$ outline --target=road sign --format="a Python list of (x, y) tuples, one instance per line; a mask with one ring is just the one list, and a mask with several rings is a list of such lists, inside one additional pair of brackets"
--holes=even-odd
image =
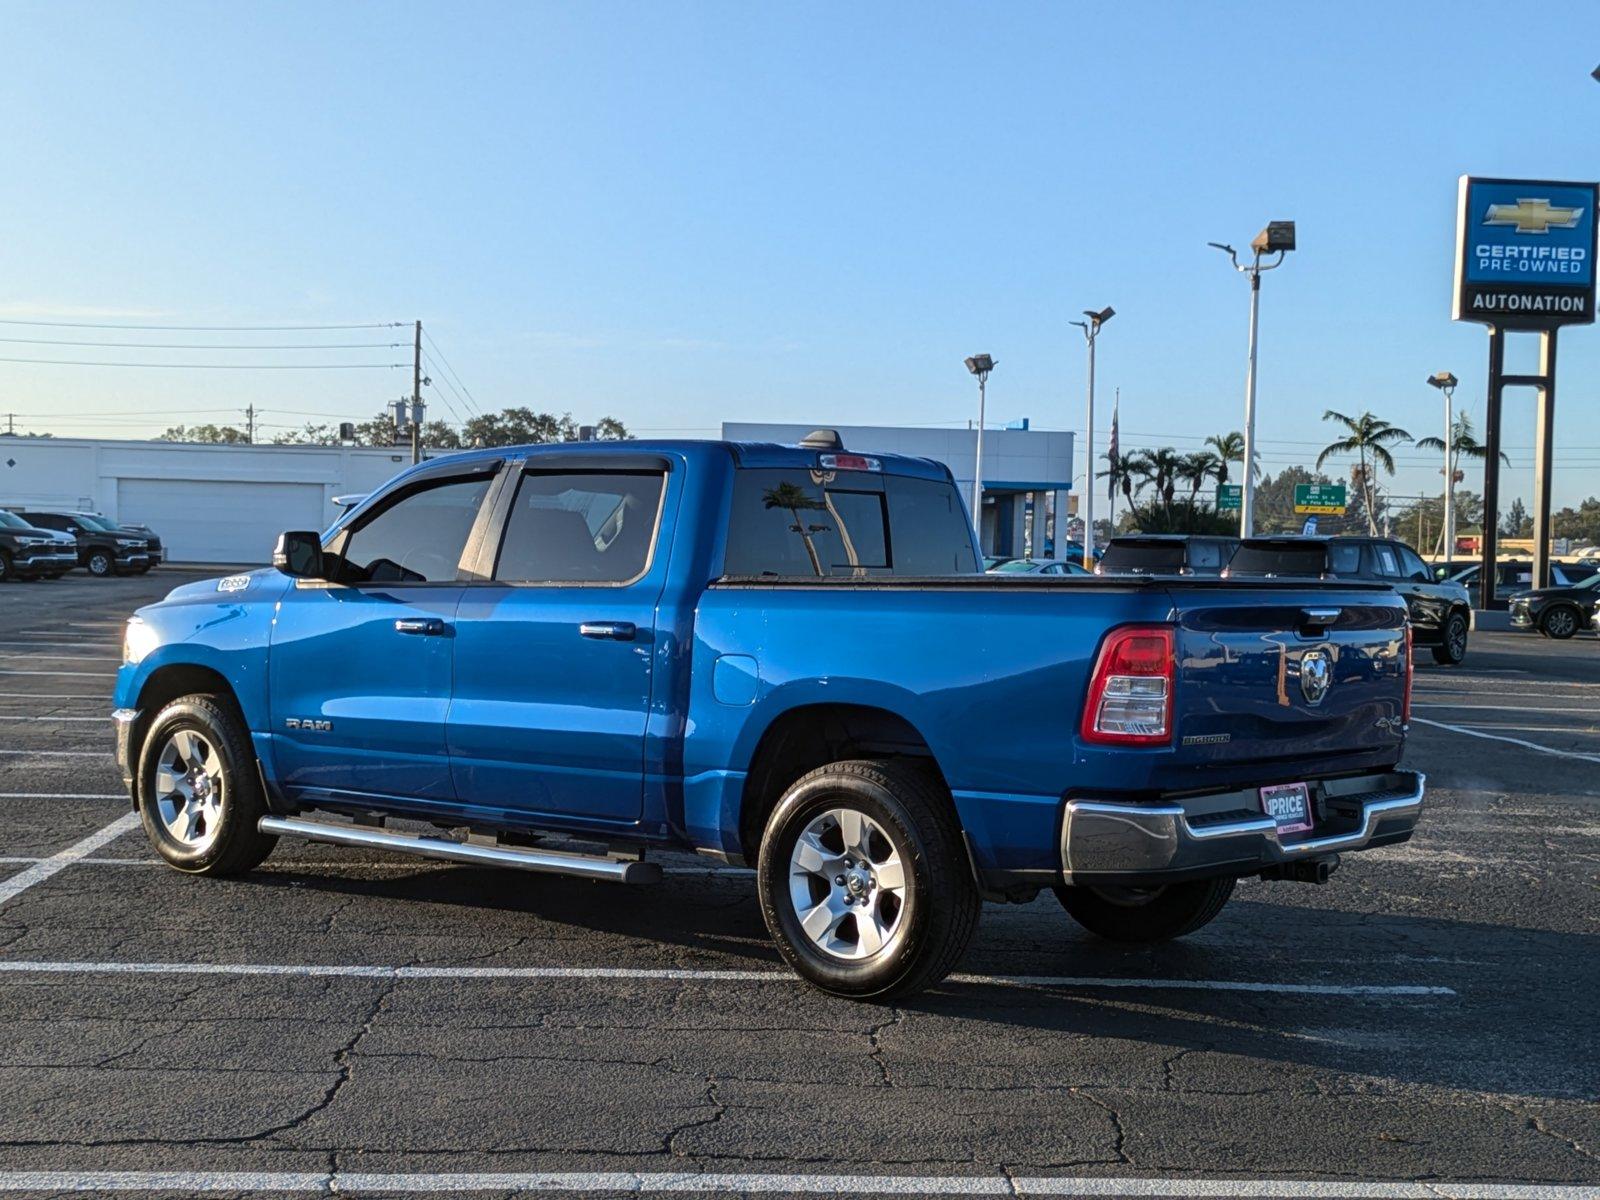
[(1242, 506), (1242, 484), (1232, 484), (1222, 483), (1217, 486), (1215, 506), (1218, 511), (1231, 510), (1240, 510)]
[(1550, 329), (1565, 324), (1595, 322), (1596, 205), (1600, 198), (1600, 184), (1477, 178), (1462, 176), (1459, 182), (1457, 247), (1453, 318), (1511, 329)]
[(1294, 511), (1298, 514), (1344, 515), (1347, 507), (1346, 485), (1342, 483), (1330, 484), (1296, 484), (1294, 498)]

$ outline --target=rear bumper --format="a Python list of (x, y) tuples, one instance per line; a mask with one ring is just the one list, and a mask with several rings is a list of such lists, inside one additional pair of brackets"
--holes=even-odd
[(1396, 772), (1312, 784), (1316, 826), (1309, 834), (1280, 839), (1274, 821), (1262, 815), (1256, 789), (1175, 802), (1144, 804), (1077, 798), (1065, 803), (1060, 848), (1064, 882), (1070, 884), (1141, 885), (1232, 874), (1243, 875), (1288, 863), (1402, 842), (1411, 836), (1422, 808), (1425, 780), (1421, 772)]

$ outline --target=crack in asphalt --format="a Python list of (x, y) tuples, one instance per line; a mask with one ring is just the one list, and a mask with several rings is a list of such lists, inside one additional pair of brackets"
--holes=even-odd
[(876, 1023), (867, 1030), (866, 1035), (870, 1047), (868, 1056), (877, 1067), (881, 1077), (881, 1085), (885, 1087), (895, 1087), (894, 1082), (891, 1078), (888, 1063), (884, 1056), (885, 1048), (881, 1045), (880, 1036), (884, 1030), (896, 1027), (906, 1019), (907, 1012), (894, 1006), (890, 1006), (891, 1019)]
[(718, 1124), (728, 1111), (729, 1106), (720, 1100), (718, 1093), (721, 1082), (714, 1077), (707, 1077), (707, 1085), (702, 1106), (709, 1105), (713, 1110), (708, 1117), (684, 1123), (668, 1132), (662, 1142), (662, 1152), (674, 1158), (684, 1158), (689, 1156), (681, 1152), (676, 1146), (677, 1139), (693, 1130), (712, 1127)]

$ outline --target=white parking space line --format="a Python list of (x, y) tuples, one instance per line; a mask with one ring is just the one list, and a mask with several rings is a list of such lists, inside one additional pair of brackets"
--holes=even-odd
[(1431, 720), (1413, 715), (1411, 720), (1415, 723), (1434, 727), (1481, 739), (1500, 741), (1555, 756), (1576, 760), (1600, 763), (1600, 755), (1590, 754), (1557, 749), (1522, 739), (1487, 732), (1469, 727)]
[(116, 672), (51, 671), (0, 669), (0, 676), (68, 677), (99, 678), (116, 678)]
[(1582, 1184), (1522, 1184), (1294, 1179), (1109, 1177), (958, 1175), (871, 1175), (668, 1171), (654, 1172), (451, 1172), (423, 1173), (189, 1171), (0, 1171), (0, 1191), (171, 1192), (183, 1193), (260, 1192), (332, 1195), (371, 1193), (512, 1192), (672, 1194), (734, 1194), (773, 1193), (840, 1196), (911, 1195), (1139, 1198), (1278, 1200), (1555, 1200), (1595, 1200), (1596, 1188)]
[(1579, 736), (1587, 736), (1600, 735), (1600, 728), (1594, 724), (1566, 726), (1547, 726), (1513, 724), (1475, 720), (1470, 722), (1462, 722), (1463, 727), (1493, 731), (1531, 732)]
[[(307, 860), (271, 861), (271, 868), (281, 870), (375, 871), (440, 870), (462, 869), (462, 865), (408, 855), (394, 860), (369, 861)], [(718, 866), (664, 866), (663, 873), (669, 875), (704, 877), (709, 876), (754, 877), (755, 869)], [(158, 858), (129, 858), (87, 857), (77, 860), (75, 865), (81, 867), (118, 867), (145, 868), (166, 867), (166, 863)], [(45, 856), (0, 856), (0, 865), (24, 865), (45, 861)], [(81, 797), (129, 800), (126, 795), (100, 797)]]
[(11, 699), (42, 700), (91, 701), (98, 704), (107, 704), (107, 697), (101, 693), (67, 694), (46, 694), (27, 692), (0, 692), (0, 698)]
[(75, 655), (59, 653), (25, 653), (14, 651), (0, 652), (0, 659), (24, 663), (34, 663), (43, 661), (56, 662), (114, 663), (120, 662), (120, 656), (115, 654), (95, 655)]
[[(59, 975), (111, 974), (377, 978), (403, 980), (553, 980), (694, 981), (712, 983), (799, 983), (798, 977), (788, 971), (685, 968), (574, 967), (401, 966), (354, 964), (286, 964), (0, 960), (0, 973)], [(1241, 992), (1294, 995), (1452, 997), (1458, 994), (1449, 987), (1425, 985), (1329, 984), (1258, 981), (1049, 976), (962, 975), (949, 976), (955, 982), (1019, 987), (1124, 989)]]
[(0, 799), (55, 799), (78, 800), (129, 800), (127, 793), (44, 793), (0, 792)]
[(1514, 707), (1517, 713), (1576, 714), (1583, 715), (1590, 711), (1586, 708), (1563, 708), (1542, 706), (1512, 706), (1501, 704), (1455, 703), (1439, 703), (1431, 701), (1425, 703), (1414, 701), (1413, 708), (1431, 708), (1470, 711), (1491, 711), (1504, 713), (1510, 708)]
[(82, 639), (68, 641), (35, 639), (24, 640), (0, 640), (0, 647), (10, 647), (33, 648), (44, 646), (86, 649), (95, 648), (104, 649), (110, 652), (120, 651), (120, 644), (111, 641), (95, 642)]
[(137, 827), (140, 819), (137, 813), (127, 812), (107, 826), (45, 860), (27, 868), (10, 878), (0, 882), (0, 905), (4, 904), (22, 892), (46, 880)]
[(0, 721), (66, 722), (71, 723), (89, 723), (106, 724), (109, 729), (110, 720), (109, 716), (40, 716), (5, 714), (0, 714)]
[(105, 759), (113, 757), (108, 751), (54, 750), (28, 749), (0, 749), (0, 756), (7, 757), (45, 757), (98, 758)]

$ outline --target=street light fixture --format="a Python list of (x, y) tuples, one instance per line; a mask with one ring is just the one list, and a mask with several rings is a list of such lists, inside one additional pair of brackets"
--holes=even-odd
[[(1296, 248), (1295, 222), (1291, 221), (1272, 221), (1251, 241), (1252, 259), (1248, 264), (1241, 264), (1234, 248), (1229, 244), (1213, 242), (1207, 244), (1226, 253), (1236, 271), (1250, 276), (1251, 291), (1244, 441), (1244, 463), (1240, 520), (1241, 537), (1251, 537), (1254, 531), (1255, 441), (1256, 382), (1260, 281), (1261, 273), (1282, 265), (1285, 254)], [(1275, 255), (1273, 262), (1262, 264), (1263, 255)]]
[(1427, 379), (1428, 384), (1442, 391), (1445, 401), (1444, 480), (1443, 545), (1446, 559), (1454, 557), (1455, 551), (1453, 488), (1454, 483), (1453, 448), (1453, 394), (1458, 384), (1458, 378), (1448, 371), (1439, 371)]
[(1083, 330), (1088, 348), (1087, 383), (1086, 462), (1084, 493), (1085, 501), (1085, 525), (1083, 567), (1092, 571), (1094, 567), (1095, 532), (1094, 527), (1094, 417), (1095, 395), (1095, 350), (1097, 337), (1102, 325), (1116, 314), (1114, 308), (1108, 306), (1100, 310), (1083, 310), (1087, 320), (1071, 322)]
[(975, 473), (972, 489), (972, 518), (979, 535), (980, 545), (982, 540), (981, 493), (982, 486), (983, 444), (986, 392), (986, 379), (997, 363), (989, 354), (979, 354), (965, 358), (965, 366), (978, 380), (980, 398), (977, 433)]

